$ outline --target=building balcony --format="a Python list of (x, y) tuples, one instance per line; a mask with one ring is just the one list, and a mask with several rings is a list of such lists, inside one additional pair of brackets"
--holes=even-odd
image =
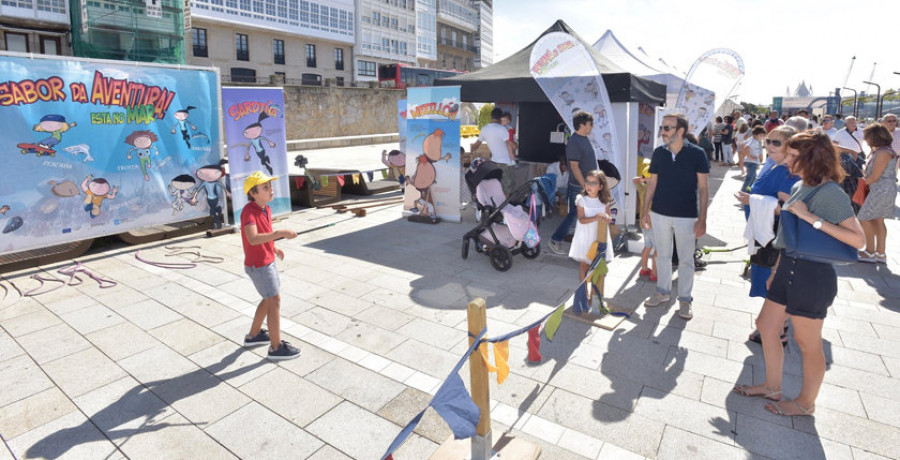
[(479, 25), (476, 17), (475, 19), (469, 20), (442, 10), (437, 11), (437, 21), (440, 22), (451, 25), (467, 32), (477, 32)]
[(458, 41), (455, 43), (448, 39), (438, 39), (438, 45), (443, 46), (449, 47), (454, 49), (463, 51), (471, 53), (477, 53), (478, 51), (477, 47), (471, 45), (467, 46), (464, 46)]

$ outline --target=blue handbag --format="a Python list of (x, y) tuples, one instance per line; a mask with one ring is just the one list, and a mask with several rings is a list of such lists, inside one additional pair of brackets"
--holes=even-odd
[[(798, 218), (793, 212), (782, 212), (780, 216), (782, 233), (785, 246), (785, 255), (799, 259), (835, 265), (847, 265), (858, 261), (858, 254), (857, 249), (838, 240), (820, 230), (814, 229), (810, 223)], [(802, 200), (807, 203), (824, 185), (821, 185)]]

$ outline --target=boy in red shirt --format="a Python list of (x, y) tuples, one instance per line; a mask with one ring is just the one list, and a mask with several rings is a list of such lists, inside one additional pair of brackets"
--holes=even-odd
[[(271, 181), (278, 179), (256, 171), (246, 178), (243, 189), (249, 199), (241, 213), (241, 231), (243, 247), (245, 255), (245, 270), (257, 290), (263, 298), (256, 310), (249, 334), (244, 339), (244, 346), (249, 347), (269, 343), (268, 358), (272, 360), (286, 360), (299, 357), (301, 353), (299, 349), (280, 339), (280, 283), (275, 260), (276, 255), (283, 260), (285, 252), (275, 247), (274, 240), (282, 238), (291, 239), (297, 236), (296, 232), (288, 230), (272, 231), (271, 210), (267, 203), (274, 199)], [(263, 320), (267, 320), (269, 331), (262, 328)]]

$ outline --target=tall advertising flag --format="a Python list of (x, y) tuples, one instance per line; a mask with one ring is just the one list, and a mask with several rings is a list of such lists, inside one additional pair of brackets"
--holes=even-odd
[(240, 222), (240, 213), (249, 200), (243, 192), (243, 183), (247, 176), (256, 171), (278, 178), (272, 185), (275, 197), (269, 204), (274, 215), (288, 214), (291, 210), (286, 145), (286, 135), (283, 88), (224, 87), (222, 93), (224, 116), (224, 126), (228, 151), (231, 190), (235, 190), (232, 202), (235, 222)]
[[(531, 51), (530, 64), (531, 73), (571, 131), (575, 131), (572, 121), (573, 114), (579, 111), (586, 111), (594, 116), (594, 125), (589, 137), (597, 158), (610, 161), (620, 171), (626, 171), (624, 163), (624, 154), (619, 147), (611, 106), (604, 82), (596, 63), (588, 50), (579, 40), (564, 32), (553, 32), (545, 35), (536, 42)], [(624, 203), (621, 187), (617, 187), (612, 190), (614, 197), (619, 204)]]
[(461, 221), (460, 208), (460, 171), (461, 165), (459, 108), (460, 86), (410, 88), (407, 93), (406, 128), (406, 175), (404, 183), (404, 214), (409, 215), (414, 214), (457, 222)]
[(695, 61), (688, 73), (680, 90), (675, 110), (686, 115), (688, 119), (691, 133), (698, 135), (707, 125), (724, 102), (730, 98), (740, 82), (745, 72), (742, 58), (735, 51), (724, 48), (718, 48), (706, 52)]
[(129, 231), (140, 228), (212, 216), (221, 227), (226, 193), (220, 158), (218, 75), (216, 70), (71, 58), (62, 59), (3, 54), (0, 64), (0, 152), (4, 153), (0, 188), (0, 255)]

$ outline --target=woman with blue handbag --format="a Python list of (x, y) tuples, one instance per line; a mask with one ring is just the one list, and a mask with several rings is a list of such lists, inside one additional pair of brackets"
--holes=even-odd
[[(765, 381), (759, 385), (736, 385), (734, 391), (745, 396), (762, 397), (771, 400), (764, 408), (780, 416), (813, 415), (817, 396), (824, 378), (825, 362), (822, 341), (822, 329), (825, 316), (837, 293), (837, 279), (833, 265), (855, 261), (855, 250), (865, 245), (865, 234), (850, 205), (850, 199), (839, 185), (844, 174), (830, 138), (825, 134), (807, 131), (792, 137), (788, 144), (786, 165), (803, 180), (794, 186), (790, 197), (782, 208), (778, 234), (774, 246), (782, 251), (769, 280), (767, 297), (756, 323), (761, 336), (766, 369)], [(780, 339), (784, 322), (789, 316), (792, 322), (795, 338), (801, 351), (803, 378), (800, 394), (794, 400), (782, 400), (781, 388), (784, 354)]]

